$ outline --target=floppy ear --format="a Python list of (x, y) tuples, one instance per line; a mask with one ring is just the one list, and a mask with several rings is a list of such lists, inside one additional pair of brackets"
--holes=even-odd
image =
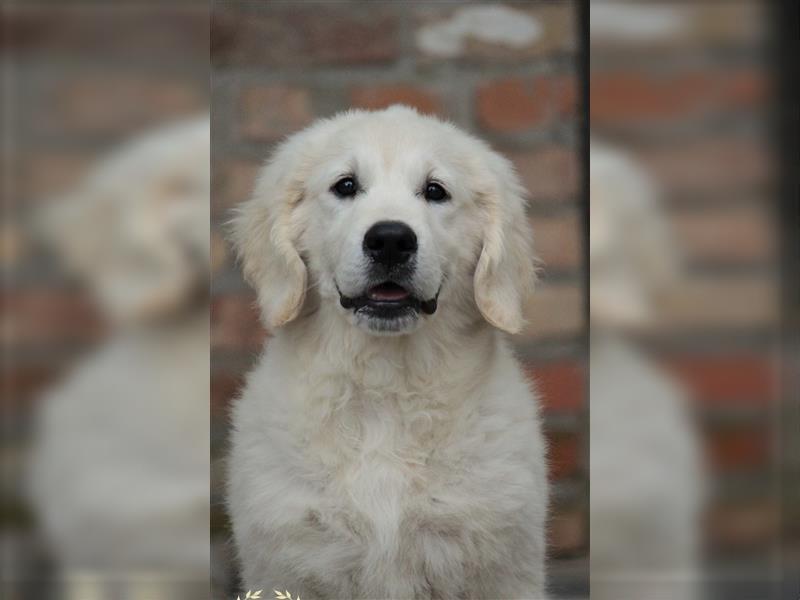
[(300, 152), (300, 141), (295, 136), (281, 146), (259, 175), (253, 197), (238, 208), (231, 223), (233, 241), (242, 265), (245, 278), (256, 290), (263, 319), (268, 328), (274, 329), (293, 321), (300, 312), (306, 295), (307, 269), (298, 252), (296, 245), (300, 232), (292, 217), (295, 206), (300, 202), (303, 193), (302, 180), (299, 174)]
[(492, 152), (484, 164), (489, 169), (488, 178), (491, 183), (483, 194), (485, 225), (482, 248), (474, 276), (474, 292), (477, 305), (484, 318), (495, 327), (512, 334), (520, 332), (525, 324), (523, 313), (525, 305), (534, 287), (536, 274), (531, 231), (526, 213), (525, 191), (509, 161)]

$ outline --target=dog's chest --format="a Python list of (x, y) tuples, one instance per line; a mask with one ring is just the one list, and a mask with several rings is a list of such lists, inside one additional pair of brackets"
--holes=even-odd
[(432, 498), (435, 490), (461, 469), (462, 458), (459, 452), (459, 424), (463, 425), (463, 415), (443, 404), (433, 394), (407, 390), (400, 392), (362, 392), (356, 390), (345, 405), (330, 414), (320, 427), (305, 432), (303, 460), (319, 491), (320, 519), (338, 521), (349, 531), (356, 531), (361, 538), (385, 538), (394, 536), (412, 516), (418, 516), (437, 501)]

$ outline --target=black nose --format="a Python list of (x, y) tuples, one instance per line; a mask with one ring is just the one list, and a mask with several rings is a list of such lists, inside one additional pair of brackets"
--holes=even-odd
[(407, 224), (397, 221), (383, 221), (375, 224), (368, 230), (364, 237), (363, 248), (366, 255), (376, 262), (387, 266), (391, 266), (406, 263), (417, 250), (417, 238), (413, 230)]

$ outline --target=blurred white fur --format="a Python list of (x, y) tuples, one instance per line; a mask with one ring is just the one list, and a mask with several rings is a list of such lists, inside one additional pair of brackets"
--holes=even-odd
[(652, 182), (631, 157), (616, 149), (594, 142), (591, 147), (591, 228), (590, 239), (591, 299), (590, 422), (591, 526), (591, 587), (592, 599), (691, 600), (700, 596), (700, 517), (704, 495), (704, 481), (699, 450), (684, 391), (626, 337), (626, 333), (651, 326), (657, 317), (658, 299), (678, 280), (680, 256), (670, 237)]
[(671, 239), (665, 216), (658, 202), (653, 182), (630, 155), (593, 140), (590, 149), (590, 268), (591, 286), (590, 303), (593, 331), (597, 328), (624, 330), (652, 322), (660, 294), (668, 290), (677, 281), (681, 259), (679, 249)]
[(209, 119), (205, 117), (163, 127), (129, 143), (98, 164), (80, 187), (49, 208), (39, 223), (45, 237), (69, 270), (85, 282), (114, 326), (109, 339), (42, 398), (38, 413), (28, 481), (31, 498), (43, 531), (66, 575), (86, 570), (124, 579), (143, 569), (195, 580), (209, 577), (209, 351), (207, 292), (209, 272)]
[[(544, 451), (536, 400), (499, 329), (518, 331), (522, 326), (522, 309), (533, 283), (533, 255), (521, 188), (509, 162), (457, 128), (402, 107), (376, 112), (355, 111), (319, 122), (285, 142), (262, 173), (254, 197), (241, 209), (234, 228), (245, 273), (258, 292), (264, 318), (276, 333), (235, 405), (227, 498), (246, 589), (288, 589), (304, 598), (542, 598), (545, 594), (544, 568), (547, 489)], [(360, 249), (361, 237), (373, 221), (401, 217), (418, 231), (423, 287), (444, 272), (437, 313), (420, 317), (416, 327), (404, 335), (378, 336), (357, 326), (340, 304), (333, 278), (347, 261), (350, 240)], [(352, 163), (367, 187), (362, 197), (338, 200), (328, 192), (338, 173)], [(430, 205), (416, 192), (433, 171), (453, 196), (444, 204)]]

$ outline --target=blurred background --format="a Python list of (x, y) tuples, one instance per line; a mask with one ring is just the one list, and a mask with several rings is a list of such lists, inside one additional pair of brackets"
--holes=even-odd
[(529, 373), (541, 391), (550, 448), (551, 476), (554, 486), (550, 540), (550, 578), (554, 597), (588, 597), (588, 578), (586, 416), (584, 275), (580, 191), (577, 4), (569, 1), (508, 3), (418, 2), (294, 2), (215, 2), (212, 24), (212, 230), (223, 267), (214, 274), (212, 284), (212, 387), (214, 480), (212, 514), (217, 589), (237, 589), (221, 495), (228, 406), (269, 335), (260, 327), (252, 290), (244, 284), (227, 246), (220, 239), (231, 208), (249, 197), (258, 167), (279, 140), (318, 119), (352, 107), (381, 108), (399, 102), (449, 120), (481, 137), (514, 161), (530, 194), (530, 216), (536, 249), (544, 264), (542, 281), (527, 312), (531, 327), (514, 341)]
[(3, 217), (0, 232), (0, 266), (3, 270), (2, 363), (0, 517), (3, 598), (199, 598), (208, 596), (208, 239), (209, 206), (208, 59), (209, 10), (206, 3), (185, 1), (52, 2), (35, 0), (2, 4), (2, 171)]
[[(591, 221), (591, 441), (592, 593), (599, 598), (625, 597), (742, 599), (796, 597), (796, 590), (780, 595), (781, 493), (787, 522), (797, 515), (797, 464), (780, 485), (780, 429), (795, 439), (799, 428), (795, 412), (782, 411), (780, 347), (780, 240), (778, 163), (775, 146), (775, 16), (773, 4), (756, 0), (619, 2), (599, 0), (590, 4)], [(782, 414), (794, 416), (788, 424), (780, 420)]]
[[(3, 271), (0, 521), (3, 598), (206, 598), (208, 537), (208, 406), (211, 402), (213, 598), (234, 598), (237, 587), (220, 495), (227, 406), (269, 335), (259, 325), (251, 291), (240, 278), (221, 230), (231, 207), (248, 197), (259, 164), (281, 138), (319, 118), (353, 106), (377, 108), (400, 102), (449, 119), (486, 139), (515, 162), (531, 195), (530, 216), (545, 272), (529, 311), (530, 329), (514, 342), (543, 397), (554, 487), (550, 571), (554, 598), (588, 597), (590, 532), (595, 598), (796, 598), (796, 589), (780, 584), (780, 567), (800, 555), (800, 428), (797, 407), (787, 405), (797, 389), (779, 386), (780, 371), (797, 377), (796, 356), (779, 354), (778, 168), (773, 131), (775, 34), (767, 0), (592, 1), (589, 26), (591, 59), (591, 234), (587, 242), (582, 223), (587, 194), (582, 190), (579, 2), (369, 2), (238, 2), (160, 1), (5, 1), (1, 13), (3, 219), (0, 228), (0, 267)], [(199, 134), (213, 96), (210, 192), (207, 137)], [(210, 301), (201, 282), (212, 273), (210, 334), (203, 314)], [(591, 383), (586, 306), (591, 277)], [(159, 389), (165, 372), (192, 374)], [(135, 283), (139, 302), (122, 303)], [(40, 482), (57, 481), (57, 496)]]

